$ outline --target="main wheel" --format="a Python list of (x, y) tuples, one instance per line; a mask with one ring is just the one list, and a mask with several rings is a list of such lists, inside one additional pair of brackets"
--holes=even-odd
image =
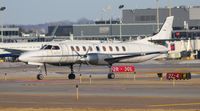
[(38, 74), (37, 77), (38, 80), (43, 80), (44, 78), (45, 77), (41, 74)]
[(192, 78), (191, 73), (187, 73), (186, 76), (187, 74), (187, 80), (191, 79)]
[(163, 74), (161, 73), (157, 73), (158, 78), (162, 78), (163, 76)]
[(71, 80), (76, 78), (75, 74), (72, 73), (68, 75), (68, 79), (70, 79)]
[(114, 79), (115, 78), (115, 74), (113, 73), (109, 73), (108, 75), (108, 79)]

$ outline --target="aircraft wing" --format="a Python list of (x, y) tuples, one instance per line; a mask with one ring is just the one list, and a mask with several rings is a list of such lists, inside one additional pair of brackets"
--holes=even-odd
[(132, 58), (142, 56), (154, 54), (162, 54), (167, 52), (148, 52), (146, 53), (136, 53), (130, 54), (123, 56), (118, 57), (106, 58), (105, 61), (107, 61), (109, 63), (115, 63), (120, 61), (120, 60)]
[(149, 40), (147, 41), (154, 42), (161, 42), (172, 41), (176, 41), (187, 40), (185, 39), (178, 39), (172, 38), (174, 39), (166, 39), (154, 40)]

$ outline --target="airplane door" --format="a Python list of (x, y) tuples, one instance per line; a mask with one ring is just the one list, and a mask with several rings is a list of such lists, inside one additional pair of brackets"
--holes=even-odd
[(66, 46), (68, 49), (67, 53), (68, 51), (68, 55), (71, 55), (67, 57), (66, 58), (65, 62), (66, 61), (69, 63), (74, 63), (76, 59), (74, 55), (76, 55), (75, 51), (75, 47), (71, 45)]
[(51, 56), (51, 60), (54, 64), (54, 61), (56, 63), (60, 63), (61, 60), (63, 55), (62, 51), (62, 47), (60, 46), (54, 45), (56, 46), (52, 46), (51, 51), (52, 52), (48, 52), (53, 56)]
[(52, 45), (48, 45), (43, 49), (42, 53), (43, 52), (42, 56), (43, 54), (43, 59), (42, 57), (43, 61), (46, 61), (51, 62), (51, 60), (52, 50), (51, 52)]
[(43, 61), (48, 61), (50, 63), (59, 63), (62, 57), (62, 51), (60, 46), (56, 45), (48, 45), (45, 49), (44, 47), (43, 56)]
[(65, 45), (60, 45), (59, 48), (60, 46), (60, 50), (56, 53), (59, 54), (60, 59), (59, 57), (58, 60), (59, 58), (59, 63), (61, 63), (65, 61), (65, 59), (64, 55), (68, 55), (67, 54), (68, 51), (64, 51), (67, 50)]

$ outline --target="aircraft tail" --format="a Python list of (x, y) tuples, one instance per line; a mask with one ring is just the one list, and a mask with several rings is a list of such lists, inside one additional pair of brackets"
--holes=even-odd
[(167, 17), (160, 31), (156, 35), (142, 39), (137, 41), (138, 42), (144, 42), (142, 43), (146, 42), (149, 42), (151, 40), (164, 40), (171, 39), (171, 35), (173, 35), (171, 33), (173, 29), (172, 28), (174, 16), (171, 16)]

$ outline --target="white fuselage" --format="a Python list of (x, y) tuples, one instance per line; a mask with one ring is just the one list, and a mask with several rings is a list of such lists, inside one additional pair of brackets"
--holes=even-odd
[[(51, 44), (51, 46), (57, 46), (58, 48), (56, 49), (52, 48), (48, 48), (36, 51), (28, 52), (21, 55), (19, 59), (24, 62), (27, 62), (31, 64), (34, 63), (39, 63), (60, 64), (67, 64), (84, 63), (88, 63), (94, 65), (106, 65), (110, 63), (104, 59), (113, 58), (118, 58), (122, 57), (123, 59), (120, 59), (116, 62), (121, 63), (129, 63), (142, 62), (148, 60), (149, 60), (160, 55), (160, 53), (145, 55), (146, 53), (155, 52), (166, 52), (167, 50), (166, 48), (162, 46), (154, 45), (130, 43), (101, 43), (81, 42), (65, 42), (63, 43), (55, 44)], [(126, 57), (130, 55), (135, 55), (133, 54), (140, 54), (143, 56)]]

